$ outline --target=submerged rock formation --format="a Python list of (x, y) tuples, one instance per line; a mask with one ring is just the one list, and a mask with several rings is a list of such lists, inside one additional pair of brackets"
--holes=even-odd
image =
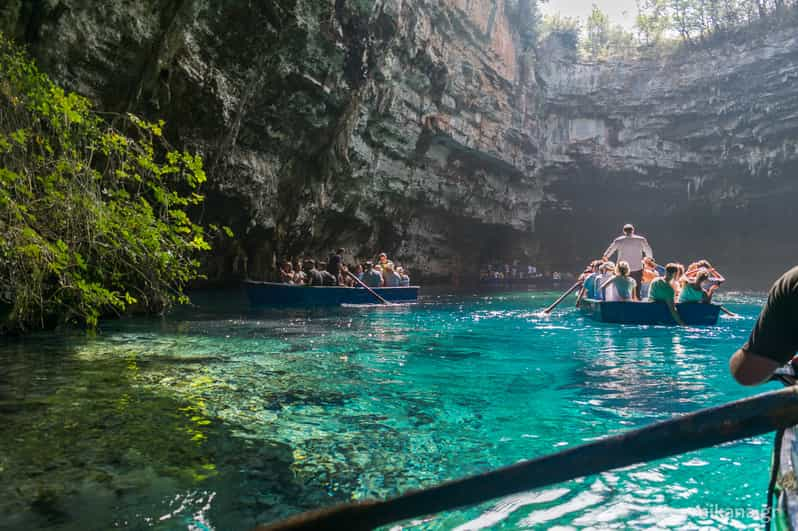
[(767, 278), (796, 260), (798, 245), (791, 236), (798, 189), (791, 179), (798, 162), (798, 38), (793, 27), (744, 42), (727, 41), (662, 59), (594, 64), (577, 61), (555, 38), (532, 47), (528, 15), (531, 0), (272, 0), (268, 2), (177, 0), (99, 4), (83, 0), (12, 2), (0, 11), (1, 28), (27, 43), (44, 70), (69, 87), (96, 99), (108, 112), (134, 111), (166, 119), (171, 142), (204, 153), (210, 177), (204, 220), (231, 225), (237, 238), (220, 244), (208, 268), (212, 279), (267, 275), (276, 257), (307, 253), (321, 255), (342, 244), (361, 257), (385, 249), (419, 276), (473, 276), (480, 262), (517, 258), (550, 268), (572, 268), (601, 252), (623, 222), (631, 221), (648, 234), (660, 259), (707, 256), (733, 272), (759, 272)]

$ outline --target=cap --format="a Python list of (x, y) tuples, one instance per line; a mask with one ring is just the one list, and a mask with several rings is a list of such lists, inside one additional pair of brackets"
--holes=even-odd
[(627, 230), (629, 229), (634, 230), (634, 226), (632, 224), (628, 223), (624, 225), (623, 230)]

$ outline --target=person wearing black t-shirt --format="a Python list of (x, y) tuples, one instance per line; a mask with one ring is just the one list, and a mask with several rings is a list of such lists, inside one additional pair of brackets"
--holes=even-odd
[(730, 358), (730, 369), (735, 379), (742, 385), (756, 385), (768, 381), (775, 370), (790, 362), (798, 350), (798, 266), (783, 275), (771, 288), (767, 302), (761, 313), (748, 341)]
[(343, 257), (344, 249), (339, 248), (335, 254), (331, 254), (328, 261), (327, 266), (327, 270), (336, 280), (337, 285), (341, 274), (341, 267), (343, 263)]

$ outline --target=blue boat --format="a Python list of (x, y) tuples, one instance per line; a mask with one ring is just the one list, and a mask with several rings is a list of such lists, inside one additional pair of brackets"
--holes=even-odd
[[(362, 305), (369, 304), (381, 304), (372, 294), (362, 287), (324, 286), (306, 286), (248, 280), (244, 282), (246, 292), (252, 306), (291, 306), (295, 307), (336, 306), (344, 304)], [(373, 290), (387, 301), (393, 303), (408, 303), (417, 301), (419, 289), (418, 285), (408, 287), (393, 287), (373, 288)]]
[[(588, 317), (597, 321), (609, 323), (647, 325), (666, 325), (673, 326), (677, 324), (673, 319), (666, 304), (661, 302), (610, 302), (588, 299), (584, 299), (580, 305), (581, 312)], [(716, 326), (719, 317), (720, 305), (699, 303), (676, 304), (677, 311), (685, 324), (695, 326)]]

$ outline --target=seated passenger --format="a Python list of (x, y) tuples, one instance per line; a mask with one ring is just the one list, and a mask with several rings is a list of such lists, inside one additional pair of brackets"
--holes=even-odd
[(712, 295), (718, 286), (711, 286), (707, 291), (702, 287), (702, 283), (708, 280), (709, 276), (709, 272), (704, 269), (698, 272), (694, 279), (686, 282), (678, 298), (678, 303), (707, 303), (711, 302)]
[(341, 281), (341, 285), (348, 287), (353, 287), (354, 281), (349, 274), (349, 266), (342, 264), (340, 267), (341, 276), (340, 274)]
[(374, 288), (381, 287), (383, 282), (382, 273), (370, 262), (366, 262), (365, 272), (364, 272), (362, 281), (369, 287)]
[(357, 264), (355, 268), (355, 269), (354, 273), (357, 278), (362, 281), (363, 280), (363, 276), (364, 270), (363, 265), (359, 264)]
[(645, 300), (648, 296), (650, 284), (654, 279), (665, 275), (665, 268), (655, 263), (653, 259), (649, 257), (645, 257), (642, 261), (643, 268), (640, 294), (641, 300)]
[(306, 282), (306, 275), (303, 270), (300, 264), (299, 260), (296, 260), (293, 268), (294, 272), (294, 283), (300, 285), (304, 285)]
[(585, 271), (578, 279), (584, 283), (577, 298), (577, 308), (580, 304), (582, 299), (586, 298), (594, 300), (598, 300), (598, 283), (600, 275), (599, 271), (602, 264), (602, 262), (598, 260), (593, 260)]
[[(605, 294), (601, 287), (601, 286), (614, 277), (615, 264), (609, 261), (602, 263), (599, 267), (599, 274), (596, 283), (596, 300), (604, 300)], [(614, 288), (610, 287), (613, 291)]]
[(677, 274), (672, 281), (672, 285), (674, 289), (677, 301), (686, 281), (685, 277), (684, 279), (685, 268), (683, 264), (679, 263), (675, 263), (678, 269)]
[(665, 268), (665, 277), (659, 277), (652, 281), (649, 290), (649, 300), (652, 302), (661, 302), (666, 304), (675, 322), (680, 325), (684, 326), (685, 324), (678, 313), (674, 303), (675, 299), (675, 292), (673, 288), (673, 281), (679, 271), (678, 265), (674, 263), (669, 263)]
[(401, 279), (401, 286), (404, 287), (409, 287), (410, 285), (410, 280), (408, 275), (405, 271), (400, 265), (397, 269), (397, 273), (400, 275)]
[(690, 280), (694, 279), (695, 277), (701, 269), (705, 269), (709, 274), (709, 278), (702, 284), (702, 288), (706, 290), (713, 286), (719, 287), (726, 279), (713, 267), (709, 261), (702, 259), (690, 265), (684, 275)]
[[(605, 300), (610, 301), (632, 301), (636, 300), (636, 292), (635, 294), (636, 281), (629, 276), (630, 267), (627, 261), (622, 261), (617, 264), (615, 276), (600, 286), (600, 288), (605, 294)], [(615, 288), (615, 293), (609, 290), (609, 288)]]
[(321, 274), (319, 270), (317, 269), (316, 264), (313, 260), (305, 260), (303, 267), (306, 277), (306, 285), (311, 286), (323, 286), (323, 279)]
[(336, 277), (327, 270), (327, 262), (318, 262), (318, 269), (322, 279), (322, 286), (338, 286), (338, 278)]
[(401, 276), (394, 271), (392, 265), (385, 265), (383, 272), (383, 276), (384, 282), (385, 287), (400, 287), (402, 280)]
[(282, 266), (280, 270), (280, 282), (287, 284), (294, 284), (294, 273), (292, 263), (289, 261), (285, 261)]

